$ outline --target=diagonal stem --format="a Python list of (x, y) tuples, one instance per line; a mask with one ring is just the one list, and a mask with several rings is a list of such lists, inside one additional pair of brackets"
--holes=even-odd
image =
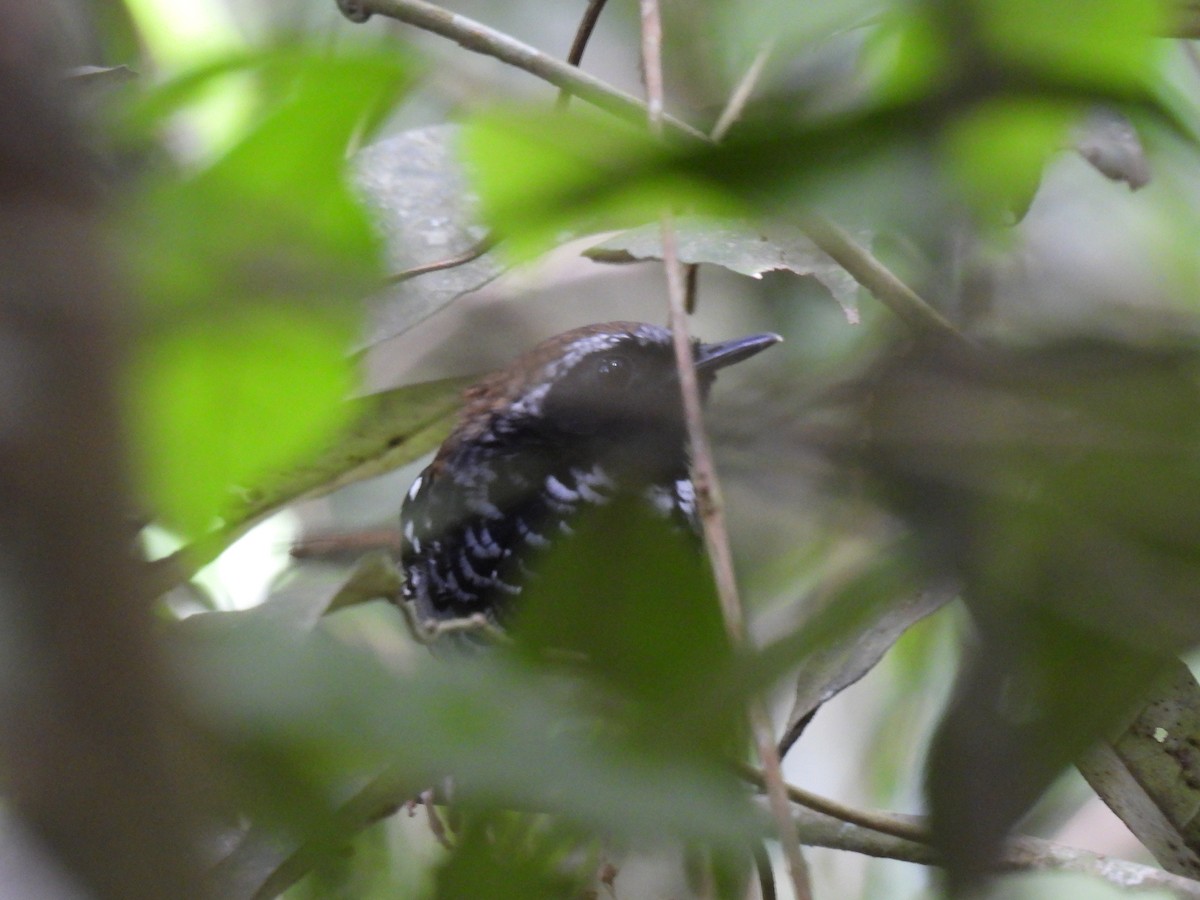
[[(687, 320), (687, 288), (683, 268), (679, 261), (676, 235), (671, 212), (664, 211), (661, 218), (661, 233), (667, 281), (671, 329), (692, 456), (693, 479), (698, 509), (727, 632), (735, 649), (744, 645), (746, 638), (744, 615), (736, 581), (715, 468), (701, 413), (701, 401)], [(768, 711), (761, 699), (751, 700), (750, 721), (756, 751), (763, 768), (767, 795), (797, 900), (811, 900), (809, 877), (792, 814)], [(647, 91), (647, 112), (650, 130), (661, 137), (665, 112), (661, 57), (661, 18), (657, 0), (640, 0), (642, 31), (642, 59)]]

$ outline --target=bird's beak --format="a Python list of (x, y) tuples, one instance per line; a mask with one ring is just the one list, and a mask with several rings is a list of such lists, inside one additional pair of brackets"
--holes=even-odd
[(773, 333), (764, 333), (739, 338), (719, 343), (697, 345), (695, 352), (695, 365), (698, 372), (713, 372), (730, 365), (746, 360), (782, 340), (780, 335)]

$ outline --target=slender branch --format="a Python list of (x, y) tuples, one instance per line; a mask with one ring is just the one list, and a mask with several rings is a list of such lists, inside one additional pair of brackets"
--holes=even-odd
[[(792, 802), (811, 810), (847, 823), (914, 843), (929, 844), (932, 838), (922, 820), (915, 817), (908, 817), (877, 811), (869, 811), (847, 806), (831, 799), (811, 792), (789, 783), (785, 785), (787, 796)], [(740, 775), (760, 789), (765, 789), (766, 780), (762, 771), (747, 765), (738, 763), (736, 767)]]
[(646, 90), (646, 116), (651, 132), (657, 136), (661, 136), (663, 132), (663, 119), (665, 110), (663, 77), (661, 53), (662, 35), (661, 15), (657, 0), (639, 0), (641, 27), (641, 58)]
[[(339, 9), (352, 21), (364, 22), (374, 13), (395, 19), (450, 39), (468, 50), (490, 56), (529, 73), (624, 120), (639, 124), (645, 122), (646, 106), (636, 98), (566, 63), (468, 17), (448, 11), (424, 0), (338, 0)], [(664, 116), (664, 124), (677, 132), (695, 139), (704, 139), (704, 134), (678, 119)]]
[[(670, 211), (662, 212), (661, 233), (669, 299), (669, 315), (693, 464), (693, 479), (699, 513), (727, 632), (734, 647), (743, 646), (746, 632), (744, 614), (738, 592), (715, 468), (701, 413), (701, 401), (687, 320), (687, 281), (678, 256), (676, 233)], [(811, 896), (809, 877), (787, 796), (769, 714), (759, 698), (751, 702), (750, 723), (759, 760), (763, 766), (767, 793), (797, 900), (808, 900)], [(642, 61), (647, 90), (647, 115), (651, 132), (661, 136), (664, 116), (664, 98), (661, 56), (661, 17), (657, 0), (640, 0), (642, 35)]]
[(718, 144), (725, 136), (730, 128), (741, 115), (774, 49), (774, 40), (769, 40), (762, 47), (730, 96), (710, 133), (711, 140)]
[[(1038, 838), (1020, 837), (1009, 841), (995, 867), (997, 872), (1064, 871), (1090, 875), (1126, 890), (1166, 890), (1181, 898), (1200, 900), (1200, 882), (1145, 865), (1108, 857)], [(804, 811), (797, 814), (797, 828), (806, 844), (927, 865), (942, 866), (943, 860), (934, 847), (882, 833), (817, 813)]]
[(971, 342), (950, 322), (857, 242), (841, 227), (821, 215), (810, 211), (804, 214), (801, 227), (819, 249), (827, 254), (898, 317), (918, 333), (930, 334), (959, 343)]
[[(588, 0), (588, 5), (579, 25), (567, 58), (567, 64), (576, 67), (580, 65), (587, 45), (602, 12), (608, 0)], [(565, 109), (569, 103), (571, 92), (561, 87), (557, 103), (559, 109)]]
[(384, 284), (388, 286), (399, 284), (423, 275), (458, 267), (474, 261), (483, 256), (497, 245), (498, 240), (494, 233), (490, 232), (475, 244), (466, 250), (453, 256), (439, 260), (414, 266), (391, 275), (384, 279)]
[[(796, 814), (797, 828), (804, 843), (812, 845), (929, 865), (942, 865), (942, 859), (931, 843), (931, 838), (922, 818), (853, 808), (789, 784), (787, 790), (789, 797), (807, 810)], [(1126, 889), (1167, 889), (1182, 897), (1200, 899), (1200, 882), (1137, 863), (1112, 858), (1038, 838), (1019, 836), (1008, 841), (997, 865), (998, 871), (1071, 871), (1094, 876)], [(744, 765), (737, 765), (740, 774), (758, 787), (764, 787), (763, 773)]]

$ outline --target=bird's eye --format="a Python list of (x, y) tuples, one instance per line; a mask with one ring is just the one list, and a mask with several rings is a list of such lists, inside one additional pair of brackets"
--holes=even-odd
[(619, 389), (626, 387), (630, 382), (633, 372), (633, 367), (630, 361), (622, 356), (605, 356), (597, 360), (594, 371), (599, 380), (606, 388)]

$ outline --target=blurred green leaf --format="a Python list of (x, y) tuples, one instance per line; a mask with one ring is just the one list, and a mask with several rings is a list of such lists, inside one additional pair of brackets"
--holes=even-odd
[(656, 220), (664, 208), (718, 215), (736, 213), (738, 205), (731, 196), (696, 173), (666, 165), (671, 151), (644, 131), (573, 109), (565, 114), (512, 109), (477, 115), (463, 128), (462, 151), (480, 196), (483, 219), (506, 241), (505, 246), (518, 260), (529, 258), (561, 242), (566, 236), (635, 225)]
[(244, 758), (256, 758), (286, 774), (279, 761), (289, 759), (331, 794), (357, 774), (392, 771), (401, 801), (452, 774), (456, 801), (468, 807), (528, 810), (550, 813), (589, 831), (646, 841), (673, 839), (706, 843), (737, 851), (759, 834), (760, 820), (736, 778), (664, 752), (654, 753), (597, 727), (595, 705), (580, 700), (590, 692), (582, 682), (559, 674), (532, 671), (497, 652), (453, 659), (410, 661), (401, 673), (365, 652), (333, 641), (322, 629), (307, 634), (286, 632), (252, 621), (237, 629), (176, 628), (172, 657), (184, 669), (197, 706), (219, 735)]
[[(192, 88), (217, 75), (253, 66), (271, 84), (269, 109), (223, 157), (189, 178), (157, 177), (126, 213), (123, 224), (128, 269), (146, 305), (130, 386), (135, 434), (144, 464), (144, 487), (169, 524), (192, 537), (210, 528), (235, 506), (232, 493), (316, 450), (345, 421), (355, 372), (346, 352), (359, 327), (358, 300), (380, 278), (379, 243), (364, 210), (345, 181), (344, 158), (349, 140), (387, 108), (410, 79), (405, 64), (383, 56), (333, 57), (293, 48), (216, 63), (183, 81)], [(166, 109), (188, 92), (177, 86), (164, 90)]]
[(1200, 353), (1191, 345), (1144, 347), (1112, 341), (1082, 340), (1021, 349), (987, 348), (965, 353), (926, 346), (884, 365), (870, 387), (871, 464), (882, 490), (924, 541), (926, 558), (963, 585), (963, 597), (979, 628), (979, 640), (929, 754), (929, 791), (936, 835), (959, 883), (984, 874), (1007, 832), (1067, 764), (1134, 712), (1175, 654), (1200, 640), (1200, 623), (1195, 615), (1200, 577), (1200, 394)]
[(1064, 84), (1128, 95), (1143, 92), (1152, 73), (1159, 47), (1158, 37), (1167, 31), (1168, 4), (1160, 0), (1059, 0), (1049, 3), (1033, 0), (974, 0), (971, 4), (983, 42), (1001, 61), (1018, 69), (1027, 68), (1044, 78)]
[(944, 138), (944, 149), (949, 171), (960, 192), (985, 219), (994, 219), (997, 212), (1007, 211), (1023, 216), (1039, 185), (1043, 169), (1050, 157), (1067, 145), (1071, 126), (1079, 120), (1081, 111), (1073, 105), (1029, 96), (994, 100), (980, 104), (951, 124)]
[(275, 470), (241, 494), (239, 506), (226, 521), (228, 526), (256, 520), (299, 498), (321, 496), (339, 488), (396, 469), (434, 450), (449, 433), (461, 408), (463, 390), (477, 379), (474, 375), (408, 385), (344, 402), (346, 425), (316, 453), (297, 466)]
[(629, 707), (622, 723), (654, 747), (670, 747), (680, 755), (706, 755), (712, 764), (742, 752), (741, 703), (714, 704), (731, 660), (731, 651), (708, 564), (694, 535), (679, 531), (676, 525), (648, 514), (640, 497), (589, 509), (537, 567), (537, 575), (524, 590), (512, 630), (519, 650), (532, 658), (579, 658), (583, 669)]
[(136, 436), (143, 455), (145, 485), (167, 521), (191, 535), (211, 529), (218, 518), (237, 507), (237, 490), (252, 484), (272, 468), (317, 450), (351, 410), (344, 400), (353, 387), (353, 374), (342, 352), (352, 334), (345, 324), (330, 317), (290, 315), (283, 311), (250, 306), (219, 323), (200, 319), (190, 327), (165, 331), (143, 345), (132, 379)]
[(882, 99), (896, 102), (917, 100), (937, 90), (950, 70), (951, 56), (946, 45), (947, 37), (939, 19), (927, 5), (917, 4), (893, 8), (877, 27), (867, 32), (863, 50), (863, 67), (874, 76), (876, 95)]
[(579, 851), (579, 838), (572, 839), (561, 831), (549, 831), (530, 816), (510, 813), (491, 813), (483, 815), (468, 815), (466, 823), (452, 852), (438, 871), (434, 897), (440, 900), (462, 900), (466, 898), (511, 898), (515, 900), (560, 900), (560, 898), (581, 896), (593, 873), (579, 871), (579, 859), (574, 866), (564, 866), (564, 857), (572, 850)]

